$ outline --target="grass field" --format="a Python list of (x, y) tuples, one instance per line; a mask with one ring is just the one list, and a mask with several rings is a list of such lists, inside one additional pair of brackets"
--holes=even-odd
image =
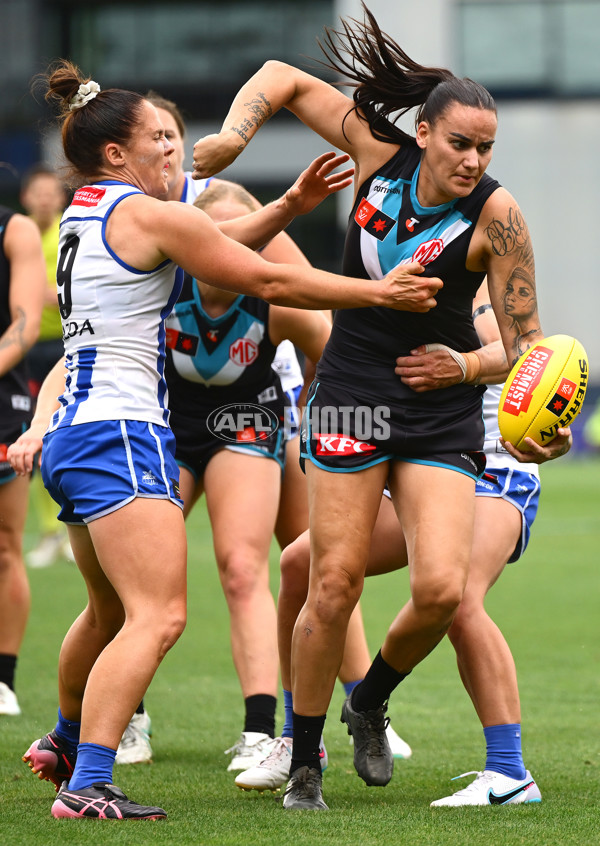
[[(54, 820), (49, 815), (53, 786), (35, 779), (20, 758), (32, 740), (54, 727), (56, 713), (56, 664), (61, 638), (84, 601), (82, 582), (74, 568), (66, 564), (30, 572), (34, 604), (18, 670), (18, 692), (24, 716), (0, 719), (0, 845), (23, 844), (113, 846), (117, 844), (230, 844), (236, 846), (271, 844), (408, 844), (412, 846), (490, 844), (540, 846), (599, 844), (600, 746), (597, 717), (600, 700), (599, 549), (600, 460), (565, 460), (543, 468), (543, 502), (526, 558), (509, 568), (490, 595), (488, 607), (508, 638), (517, 662), (521, 689), (525, 759), (543, 793), (542, 804), (507, 808), (430, 809), (429, 802), (458, 788), (449, 778), (484, 765), (484, 735), (459, 680), (452, 652), (446, 640), (396, 692), (389, 711), (396, 729), (413, 746), (413, 758), (397, 762), (394, 777), (386, 789), (367, 788), (353, 771), (351, 747), (339, 717), (344, 692), (337, 686), (325, 733), (330, 762), (323, 784), (330, 813), (286, 813), (270, 794), (243, 793), (235, 788), (223, 751), (235, 741), (241, 728), (242, 702), (229, 651), (227, 613), (218, 582), (205, 510), (199, 505), (189, 523), (189, 624), (182, 638), (163, 663), (145, 700), (154, 725), (154, 764), (116, 768), (115, 781), (136, 801), (166, 807), (170, 818), (161, 824)], [(405, 572), (369, 580), (362, 603), (372, 652), (376, 651), (393, 615), (408, 595)], [(273, 549), (273, 587), (277, 581), (277, 554)]]

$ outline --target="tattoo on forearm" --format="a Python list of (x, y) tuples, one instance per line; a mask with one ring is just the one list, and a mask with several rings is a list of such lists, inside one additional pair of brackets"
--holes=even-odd
[[(248, 109), (252, 116), (242, 120), (239, 126), (229, 126), (230, 130), (238, 134), (243, 141), (248, 145), (253, 127), (260, 128), (273, 114), (270, 103), (262, 92), (258, 92), (257, 96), (250, 101), (243, 104)], [(242, 144), (239, 149), (243, 149)]]
[(25, 341), (24, 333), (27, 317), (24, 309), (18, 308), (16, 318), (11, 325), (0, 339), (0, 350), (5, 349), (11, 346), (16, 346), (24, 353), (27, 351), (28, 347)]

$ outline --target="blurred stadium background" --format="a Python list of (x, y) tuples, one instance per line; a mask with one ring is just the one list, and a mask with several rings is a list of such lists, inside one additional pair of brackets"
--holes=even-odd
[[(475, 77), (492, 91), (498, 102), (500, 125), (491, 173), (515, 195), (528, 220), (535, 247), (540, 311), (545, 334), (566, 333), (581, 339), (590, 357), (591, 389), (583, 414), (589, 418), (600, 395), (600, 290), (594, 250), (600, 233), (600, 155), (600, 0), (368, 0), (381, 25), (419, 62), (451, 67), (457, 74)], [(70, 57), (105, 88), (115, 86), (140, 90), (155, 89), (181, 105), (188, 124), (188, 166), (194, 140), (219, 128), (233, 93), (268, 57), (315, 69), (319, 54), (316, 39), (327, 25), (335, 25), (341, 16), (361, 17), (360, 0), (171, 0), (167, 3), (141, 0), (1, 0), (0, 37), (3, 82), (0, 113), (0, 202), (18, 208), (19, 179), (28, 167), (40, 160), (57, 163), (57, 135), (41, 95), (31, 96), (31, 78), (57, 56)], [(323, 142), (283, 112), (257, 137), (244, 157), (227, 171), (227, 176), (243, 183), (264, 201), (279, 193), (313, 157), (325, 149)], [(348, 197), (328, 203), (289, 229), (314, 265), (338, 270)], [(577, 450), (586, 448), (583, 419), (575, 427)]]

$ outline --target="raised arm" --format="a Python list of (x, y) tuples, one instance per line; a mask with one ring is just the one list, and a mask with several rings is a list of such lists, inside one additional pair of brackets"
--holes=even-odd
[[(393, 153), (394, 147), (373, 137), (366, 121), (361, 120), (353, 109), (354, 102), (337, 88), (302, 70), (278, 61), (268, 61), (240, 90), (234, 99), (220, 132), (200, 139), (194, 146), (194, 178), (212, 176), (228, 166), (241, 154), (260, 127), (274, 114), (285, 107), (328, 143), (349, 154), (365, 174), (377, 163), (387, 160)], [(361, 178), (357, 170), (356, 179)]]
[(46, 282), (46, 268), (43, 256), (39, 230), (33, 221), (21, 214), (12, 215), (8, 222), (4, 236), (4, 252), (10, 264), (9, 303), (11, 323), (0, 337), (0, 376), (5, 375), (20, 361), (35, 342), (38, 336)]
[(250, 214), (245, 214), (240, 217), (219, 223), (219, 228), (229, 237), (255, 250), (266, 244), (286, 227), (295, 217), (309, 212), (325, 199), (351, 184), (354, 171), (352, 167), (340, 172), (334, 172), (336, 167), (348, 161), (348, 155), (337, 155), (333, 152), (328, 152), (315, 159), (286, 192), (284, 196)]

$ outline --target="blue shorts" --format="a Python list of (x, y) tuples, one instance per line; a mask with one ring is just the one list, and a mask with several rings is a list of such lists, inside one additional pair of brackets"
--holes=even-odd
[(284, 429), (286, 440), (292, 440), (298, 436), (300, 429), (301, 413), (297, 403), (304, 384), (300, 384), (284, 392), (287, 396), (290, 404), (284, 409), (285, 417)]
[(110, 420), (59, 428), (43, 436), (42, 477), (48, 491), (61, 508), (58, 519), (69, 524), (87, 523), (113, 512), (127, 504), (137, 497), (168, 499), (183, 508), (183, 503), (179, 494), (179, 469), (174, 458), (175, 440), (170, 428), (138, 421), (122, 420)]
[(540, 489), (540, 483), (537, 476), (511, 466), (512, 467), (491, 468), (476, 482), (476, 496), (500, 497), (512, 505), (520, 512), (522, 520), (521, 536), (512, 555), (509, 559), (509, 563), (518, 560), (525, 551), (529, 541), (531, 527), (535, 519), (538, 509)]

